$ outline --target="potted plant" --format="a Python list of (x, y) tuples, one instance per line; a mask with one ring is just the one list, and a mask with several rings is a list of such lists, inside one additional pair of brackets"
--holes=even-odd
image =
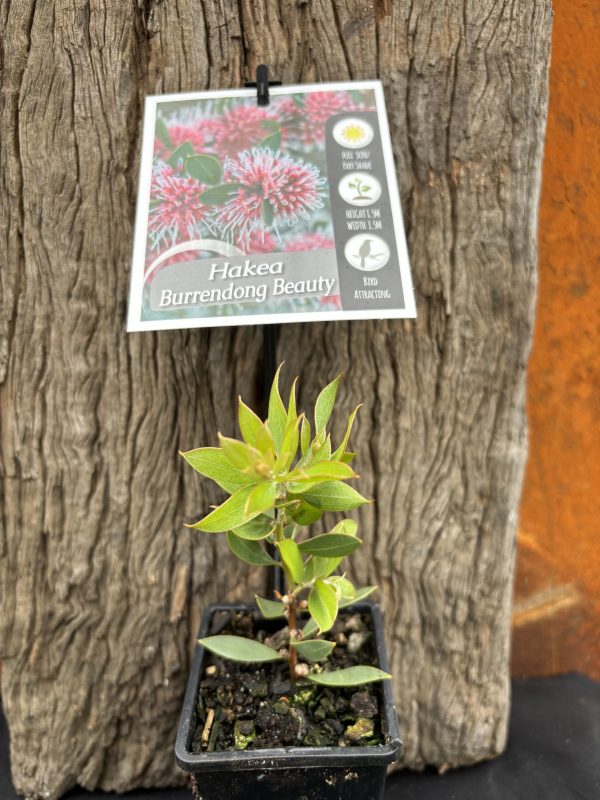
[(205, 612), (192, 664), (176, 745), (177, 764), (193, 776), (197, 794), (203, 800), (294, 798), (309, 800), (377, 800), (382, 797), (387, 765), (398, 757), (400, 742), (390, 685), (379, 607), (365, 600), (377, 587), (356, 588), (341, 569), (342, 559), (361, 546), (354, 519), (343, 518), (328, 532), (309, 535), (307, 529), (327, 512), (346, 512), (369, 502), (347, 482), (358, 477), (350, 464), (356, 455), (347, 449), (358, 406), (350, 415), (342, 441), (334, 450), (327, 430), (341, 376), (327, 385), (316, 398), (313, 427), (305, 415), (297, 412), (295, 381), (286, 406), (279, 392), (279, 368), (272, 383), (267, 420), (263, 421), (239, 398), (238, 418), (242, 441), (219, 435), (220, 447), (204, 447), (181, 454), (194, 469), (215, 482), (231, 496), (192, 527), (207, 534), (224, 534), (233, 553), (248, 564), (284, 570), (286, 589), (269, 597), (256, 597), (256, 605), (214, 605)]

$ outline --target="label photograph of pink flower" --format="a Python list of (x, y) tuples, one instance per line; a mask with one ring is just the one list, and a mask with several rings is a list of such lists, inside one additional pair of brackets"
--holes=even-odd
[[(414, 304), (400, 208), (394, 172), (382, 87), (378, 81), (272, 88), (269, 106), (258, 107), (253, 89), (147, 97), (146, 103), (130, 295), (128, 330), (137, 330), (321, 319), (414, 316)], [(357, 232), (373, 230), (387, 238), (395, 260), (384, 287), (371, 284), (365, 293), (364, 278), (352, 269), (353, 258), (344, 257), (344, 246)], [(338, 189), (343, 176), (360, 169), (361, 175), (373, 173), (373, 184), (385, 187), (370, 208), (353, 208)], [(361, 148), (355, 139), (347, 145), (339, 132), (347, 138), (355, 131), (370, 132)]]

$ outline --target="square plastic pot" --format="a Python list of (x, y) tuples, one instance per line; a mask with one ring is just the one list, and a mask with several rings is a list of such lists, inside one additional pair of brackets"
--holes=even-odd
[[(205, 753), (191, 753), (191, 743), (196, 721), (196, 705), (199, 686), (204, 667), (205, 649), (197, 643), (194, 654), (180, 721), (175, 750), (177, 763), (181, 769), (195, 776), (201, 800), (312, 800), (382, 800), (388, 765), (398, 759), (401, 744), (390, 681), (382, 682), (383, 707), (381, 723), (386, 743), (376, 746), (322, 747), (285, 747), (260, 750)], [(379, 667), (389, 670), (381, 614), (378, 605), (363, 602), (349, 607), (344, 611), (365, 613), (371, 616)], [(199, 639), (209, 634), (211, 618), (216, 611), (256, 611), (255, 607), (242, 605), (213, 605), (205, 611), (200, 628)]]

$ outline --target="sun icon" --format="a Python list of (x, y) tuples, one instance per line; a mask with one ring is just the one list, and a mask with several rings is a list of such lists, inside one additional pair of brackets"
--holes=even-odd
[(351, 124), (344, 128), (342, 132), (342, 137), (350, 142), (355, 143), (359, 143), (366, 138), (364, 129), (360, 126)]
[(373, 127), (365, 120), (358, 118), (351, 117), (351, 118), (346, 117), (335, 124), (333, 128), (333, 136), (337, 143), (344, 147), (355, 148), (367, 146), (372, 140), (374, 135)]

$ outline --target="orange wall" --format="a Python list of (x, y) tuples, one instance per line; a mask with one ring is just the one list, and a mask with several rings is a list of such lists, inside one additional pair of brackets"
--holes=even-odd
[(534, 344), (529, 367), (528, 406), (530, 432), (529, 457), (521, 511), (515, 604), (513, 622), (513, 674), (536, 675), (578, 670), (600, 679), (600, 3), (596, 0), (554, 0), (555, 11), (550, 82), (550, 103), (544, 166), (539, 236), (539, 292)]

